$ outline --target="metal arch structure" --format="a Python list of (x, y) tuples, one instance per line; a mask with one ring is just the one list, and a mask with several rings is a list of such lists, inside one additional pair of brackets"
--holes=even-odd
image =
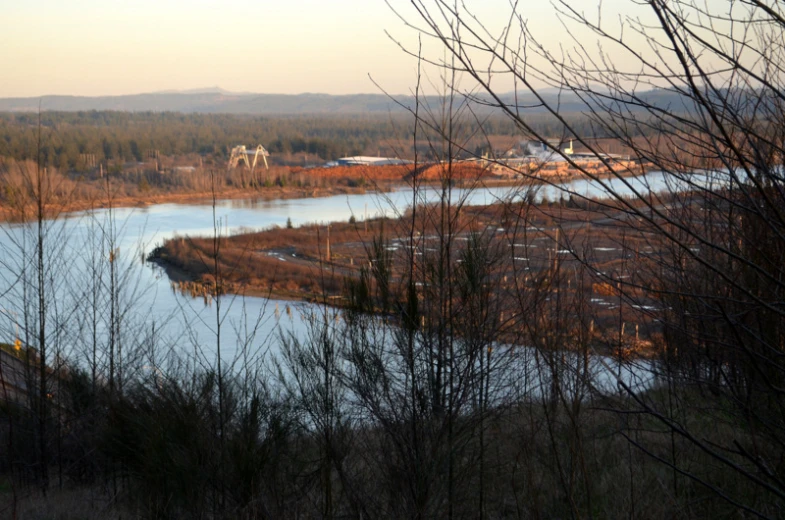
[[(259, 157), (261, 157), (264, 163), (265, 168), (269, 170), (269, 167), (266, 159), (270, 154), (262, 145), (258, 145), (255, 150), (247, 150), (244, 145), (234, 146), (231, 152), (228, 165), (228, 169), (236, 168), (243, 161), (252, 174), (255, 170)], [(253, 156), (253, 160), (249, 162), (249, 156)]]

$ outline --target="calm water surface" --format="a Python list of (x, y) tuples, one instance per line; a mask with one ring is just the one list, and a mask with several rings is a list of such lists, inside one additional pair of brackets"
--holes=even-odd
[[(167, 276), (161, 269), (141, 261), (153, 247), (174, 236), (212, 235), (213, 231), (213, 208), (207, 205), (159, 204), (144, 208), (122, 208), (114, 210), (117, 259), (115, 263), (122, 277), (123, 325), (140, 337), (154, 338), (156, 347), (191, 354), (192, 361), (210, 364), (215, 355), (216, 308), (202, 299), (182, 295), (174, 291)], [(46, 223), (48, 260), (54, 267), (48, 275), (48, 290), (57, 295), (56, 316), (50, 319), (53, 335), (59, 326), (64, 337), (70, 334), (70, 343), (83, 343), (89, 324), (79, 322), (79, 316), (68, 316), (68, 308), (77, 308), (88, 299), (91, 283), (90, 256), (98, 254), (105, 270), (110, 247), (98, 239), (101, 227), (108, 227), (108, 211), (69, 213), (68, 218)], [(346, 221), (353, 215), (359, 220), (383, 215), (394, 216), (412, 204), (412, 192), (403, 189), (386, 194), (338, 195), (332, 197), (265, 201), (245, 200), (225, 200), (217, 202), (215, 215), (224, 235), (285, 225), (289, 218), (294, 225)], [(302, 338), (306, 332), (306, 315), (320, 309), (312, 305), (250, 297), (225, 296), (221, 298), (222, 358), (227, 361), (257, 359), (276, 351), (280, 333), (292, 333)], [(34, 224), (12, 225), (5, 224), (0, 227), (0, 333), (3, 341), (12, 341), (24, 311), (22, 307), (23, 295), (18, 275), (32, 258)], [(684, 184), (669, 179), (658, 171), (638, 178), (597, 182), (581, 180), (558, 186), (541, 186), (535, 190), (534, 198), (556, 200), (566, 193), (596, 197), (607, 196), (609, 191), (621, 196), (682, 188)], [(523, 195), (520, 188), (496, 187), (467, 191), (455, 188), (451, 196), (468, 204), (487, 204)], [(439, 195), (435, 189), (426, 189), (418, 197), (419, 204), (435, 201)], [(704, 184), (709, 181), (705, 176), (696, 176), (693, 181)], [(107, 332), (105, 325), (99, 325), (99, 334)]]

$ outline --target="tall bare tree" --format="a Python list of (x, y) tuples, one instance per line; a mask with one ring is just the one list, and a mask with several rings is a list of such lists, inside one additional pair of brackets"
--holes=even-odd
[[(785, 9), (781, 2), (766, 0), (700, 2), (691, 0), (629, 2), (618, 8), (600, 3), (591, 7), (567, 0), (552, 1), (554, 21), (564, 28), (564, 38), (557, 44), (545, 40), (538, 28), (528, 22), (525, 4), (512, 1), (500, 28), (497, 19), (481, 19), (464, 2), (412, 0), (410, 15), (401, 7), (401, 15), (421, 36), (440, 48), (429, 60), (434, 66), (462, 74), (469, 87), (465, 100), (513, 119), (524, 137), (544, 142), (555, 157), (605, 187), (608, 209), (627, 222), (630, 236), (647, 236), (654, 258), (628, 263), (630, 277), (597, 279), (616, 286), (621, 299), (634, 303), (644, 297), (659, 302), (659, 310), (639, 316), (662, 332), (663, 369), (670, 391), (665, 402), (619, 378), (617, 383), (628, 397), (620, 411), (641, 413), (691, 449), (738, 475), (755, 494), (716, 480), (675, 457), (627, 430), (621, 431), (634, 446), (744, 511), (761, 517), (776, 516), (785, 498), (785, 482), (780, 463), (785, 435), (783, 382), (783, 256), (785, 249), (783, 162), (785, 155)], [(533, 111), (547, 112), (578, 148), (601, 164), (588, 169), (569, 149), (552, 143), (527, 121)], [(643, 163), (661, 172), (666, 185), (657, 187), (631, 180)], [(590, 122), (591, 133), (581, 132), (565, 113), (568, 104)], [(631, 155), (629, 164), (608, 152), (597, 137), (624, 147)], [(716, 421), (724, 426), (710, 433), (701, 430), (700, 421)], [(585, 194), (566, 193), (578, 200)], [(622, 321), (619, 344), (624, 342)]]

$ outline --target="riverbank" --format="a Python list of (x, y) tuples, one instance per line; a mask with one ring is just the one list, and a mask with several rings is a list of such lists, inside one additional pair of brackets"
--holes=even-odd
[[(281, 187), (255, 189), (251, 188), (245, 189), (223, 190), (215, 192), (164, 193), (140, 197), (120, 197), (109, 200), (103, 199), (60, 201), (44, 205), (44, 218), (51, 219), (70, 213), (110, 208), (121, 208), (144, 207), (160, 204), (187, 204), (210, 205), (213, 200), (283, 200), (326, 197), (337, 195), (363, 194), (372, 191), (392, 189), (392, 185), (385, 184), (377, 187), (373, 190), (363, 187), (338, 186), (309, 188)], [(35, 220), (38, 210), (37, 205), (32, 202), (21, 207), (5, 205), (0, 206), (0, 222), (16, 223)]]
[[(47, 174), (52, 187), (43, 204), (43, 217), (49, 219), (68, 213), (108, 208), (144, 207), (157, 204), (209, 204), (214, 200), (283, 200), (361, 194), (369, 192), (386, 192), (399, 188), (410, 188), (415, 177), (419, 186), (439, 186), (448, 172), (453, 187), (473, 189), (483, 188), (549, 185), (572, 182), (582, 178), (580, 170), (543, 166), (541, 170), (520, 173), (489, 164), (485, 165), (475, 162), (459, 162), (452, 164), (424, 164), (413, 171), (410, 165), (360, 166), (312, 169), (308, 170), (281, 168), (265, 173), (263, 177), (253, 182), (243, 177), (240, 183), (235, 178), (211, 177), (209, 172), (197, 171), (186, 176), (182, 174), (154, 175), (153, 180), (161, 185), (151, 185), (147, 174), (129, 179), (118, 175), (109, 185), (104, 177), (87, 180), (53, 172)], [(36, 220), (39, 211), (37, 198), (28, 193), (30, 185), (17, 176), (5, 179), (6, 185), (0, 196), (0, 222), (20, 222)], [(627, 178), (647, 173), (650, 169), (643, 166), (630, 167), (625, 164), (621, 170), (615, 173), (586, 170), (596, 178)], [(28, 165), (28, 175), (35, 169)]]

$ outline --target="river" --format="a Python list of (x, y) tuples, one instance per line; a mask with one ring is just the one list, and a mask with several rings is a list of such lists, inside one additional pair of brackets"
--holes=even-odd
[[(192, 363), (210, 365), (215, 357), (216, 308), (204, 299), (185, 296), (174, 291), (166, 274), (158, 267), (141, 260), (153, 247), (174, 236), (212, 235), (213, 231), (213, 211), (211, 206), (198, 204), (160, 204), (142, 208), (116, 208), (113, 212), (116, 240), (113, 262), (121, 277), (118, 312), (122, 328), (134, 338), (134, 351), (149, 358), (148, 363), (155, 364), (169, 352), (187, 353)], [(90, 357), (91, 324), (78, 309), (84, 309), (96, 277), (91, 275), (91, 265), (99, 265), (103, 273), (100, 283), (107, 292), (110, 244), (100, 242), (100, 229), (110, 227), (109, 210), (102, 210), (72, 213), (63, 218), (45, 223), (47, 260), (48, 322), (49, 334), (64, 347), (64, 355), (85, 361)], [(406, 188), (391, 192), (282, 200), (219, 200), (215, 207), (215, 216), (224, 235), (285, 225), (288, 219), (295, 225), (344, 221), (354, 215), (357, 220), (402, 212), (411, 204), (412, 192)], [(303, 336), (306, 330), (305, 313), (313, 311), (315, 307), (300, 303), (228, 295), (221, 298), (222, 358), (227, 362), (253, 362), (278, 349), (278, 336), (283, 332)], [(23, 291), (19, 276), (24, 269), (31, 270), (35, 223), (0, 225), (0, 298), (0, 341), (11, 342), (24, 328)], [(621, 196), (675, 188), (672, 180), (657, 171), (641, 177), (603, 181), (576, 180), (560, 186), (541, 186), (535, 190), (535, 199), (557, 199), (566, 193), (595, 197), (607, 196), (609, 189)], [(452, 197), (470, 204), (485, 204), (522, 196), (520, 188), (493, 187), (471, 190), (453, 189)], [(430, 187), (419, 194), (418, 201), (427, 203), (438, 199), (438, 192)], [(108, 333), (107, 319), (99, 317), (97, 325), (98, 337)], [(104, 317), (110, 308), (104, 298), (98, 306)], [(704, 185), (708, 178), (698, 175), (693, 180)], [(145, 344), (153, 346), (144, 354)], [(83, 346), (72, 352), (75, 344)]]

